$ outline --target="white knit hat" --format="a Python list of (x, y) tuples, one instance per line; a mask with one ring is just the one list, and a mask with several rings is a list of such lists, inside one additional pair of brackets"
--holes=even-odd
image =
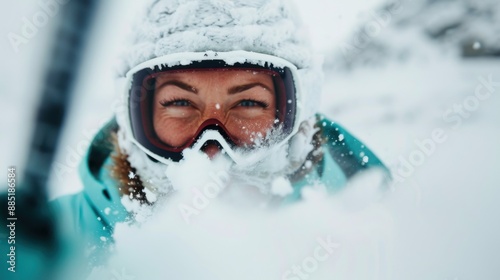
[(135, 25), (132, 46), (124, 57), (123, 74), (135, 66), (147, 60), (169, 54), (187, 52), (222, 51), (243, 50), (273, 55), (289, 61), (296, 65), (299, 69), (310, 68), (312, 63), (312, 57), (308, 41), (304, 36), (306, 32), (289, 0), (154, 0), (148, 7), (140, 22)]

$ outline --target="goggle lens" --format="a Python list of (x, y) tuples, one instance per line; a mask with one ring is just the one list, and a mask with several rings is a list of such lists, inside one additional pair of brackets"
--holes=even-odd
[(227, 65), (222, 61), (199, 61), (186, 66), (146, 68), (134, 74), (129, 99), (129, 110), (133, 136), (145, 148), (162, 157), (176, 161), (182, 159), (182, 151), (192, 146), (206, 129), (217, 129), (231, 146), (251, 148), (271, 130), (278, 131), (281, 137), (285, 137), (291, 133), (295, 121), (296, 105), (295, 87), (291, 71), (287, 68), (264, 67), (248, 64)]

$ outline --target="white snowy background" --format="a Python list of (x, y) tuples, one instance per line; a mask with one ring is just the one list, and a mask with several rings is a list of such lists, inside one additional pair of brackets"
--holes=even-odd
[[(247, 235), (234, 233), (240, 239), (214, 236), (218, 228), (200, 222), (196, 229), (206, 230), (209, 237), (199, 240), (192, 229), (185, 231), (149, 225), (149, 230), (133, 233), (151, 241), (142, 243), (143, 254), (155, 254), (148, 271), (156, 273), (163, 259), (175, 264), (190, 262), (187, 267), (212, 266), (204, 271), (227, 270), (225, 276), (234, 278), (233, 271), (251, 258), (246, 268), (253, 267), (258, 271), (275, 271), (260, 264), (278, 267), (278, 262), (271, 256), (282, 256), (291, 243), (298, 247), (283, 260), (300, 263), (317, 246), (316, 239), (330, 234), (336, 237), (344, 248), (338, 259), (330, 258), (309, 279), (328, 279), (324, 275), (337, 275), (342, 279), (364, 275), (361, 279), (434, 279), (439, 280), (500, 279), (500, 203), (500, 186), (498, 175), (500, 162), (500, 86), (495, 86), (488, 97), (473, 104), (473, 97), (482, 77), (500, 82), (500, 59), (489, 56), (463, 59), (461, 55), (461, 42), (470, 42), (473, 51), (499, 49), (500, 5), (495, 1), (437, 1), (432, 5), (417, 0), (400, 3), (401, 7), (383, 23), (379, 17), (387, 13), (382, 0), (348, 2), (310, 0), (297, 3), (304, 20), (309, 26), (312, 43), (325, 57), (325, 84), (320, 111), (339, 122), (366, 143), (398, 175), (403, 161), (408, 161), (420, 151), (417, 143), (431, 138), (435, 129), (442, 129), (446, 138), (405, 176), (403, 182), (394, 185), (381, 202), (353, 213), (326, 206), (336, 200), (319, 201), (312, 194), (312, 203), (300, 206), (301, 215), (282, 214), (262, 222), (240, 223), (241, 217), (224, 214), (234, 225), (247, 226), (247, 233), (268, 232), (261, 244)], [(116, 96), (113, 87), (113, 61), (127, 30), (125, 26), (134, 13), (134, 6), (114, 0), (103, 3), (78, 83), (76, 95), (57, 160), (69, 168), (52, 175), (51, 198), (76, 192), (82, 188), (76, 172), (76, 167), (93, 134), (112, 114), (111, 104)], [(51, 20), (15, 53), (7, 37), (10, 32), (20, 33), (24, 17), (30, 18), (41, 10), (39, 1), (29, 1), (1, 3), (0, 50), (2, 65), (0, 69), (1, 126), (0, 130), (1, 168), (13, 165), (21, 169), (28, 156), (25, 152), (35, 105), (55, 21)], [(354, 45), (363, 28), (372, 28), (360, 50), (346, 49), (346, 45)], [(159, 244), (168, 233), (174, 238), (183, 235), (183, 242)], [(465, 103), (469, 109), (462, 115), (448, 112)], [(281, 248), (279, 252), (260, 253), (259, 246)], [(296, 233), (283, 239), (286, 231), (277, 231), (278, 220), (281, 226)], [(129, 243), (132, 235), (123, 230), (120, 242)], [(226, 257), (231, 254), (224, 266), (218, 267), (214, 259)], [(123, 257), (139, 248), (123, 246)], [(123, 272), (118, 264), (110, 264), (123, 274), (137, 275), (137, 271)], [(183, 251), (164, 255), (158, 248)], [(490, 12), (469, 15), (473, 8)], [(436, 30), (445, 30), (441, 37), (432, 37)], [(239, 246), (241, 254), (235, 255), (230, 249)], [(173, 266), (172, 273), (184, 273), (178, 266)], [(304, 252), (303, 257), (293, 258), (293, 252)], [(455, 117), (452, 122), (442, 116), (447, 114)], [(354, 248), (358, 253), (349, 254), (344, 251)], [(321, 212), (311, 205), (322, 205)], [(216, 249), (206, 247), (212, 241)], [(148, 251), (143, 245), (156, 248)], [(375, 237), (367, 238), (372, 230)]]

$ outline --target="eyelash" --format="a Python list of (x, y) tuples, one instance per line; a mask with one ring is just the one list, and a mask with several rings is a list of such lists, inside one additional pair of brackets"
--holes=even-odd
[[(174, 105), (174, 103), (179, 102), (185, 102), (189, 105), (191, 105), (191, 102), (187, 101), (189, 100), (179, 98), (175, 98), (171, 100), (168, 100), (170, 101), (165, 100), (158, 102), (164, 107), (168, 107)], [(244, 99), (246, 100), (241, 100), (238, 104), (240, 107), (243, 102), (252, 102), (263, 108), (268, 108), (269, 106), (269, 104), (265, 102), (251, 99)], [(181, 106), (178, 105), (180, 107), (186, 107), (188, 106), (180, 105)], [(254, 107), (252, 106), (241, 106), (244, 107)]]
[[(246, 99), (241, 101), (240, 100), (239, 105), (244, 102), (253, 102), (257, 104), (259, 106), (263, 108), (268, 108), (269, 106), (270, 105), (265, 102), (249, 99)], [(251, 107), (249, 106), (241, 106), (244, 107)]]
[[(168, 107), (173, 105), (174, 103), (179, 102), (185, 102), (189, 105), (191, 105), (191, 102), (187, 101), (189, 100), (178, 98), (174, 98), (172, 99), (167, 101), (167, 100), (160, 101), (159, 103), (164, 107)], [(185, 107), (183, 106), (178, 106), (181, 107)]]

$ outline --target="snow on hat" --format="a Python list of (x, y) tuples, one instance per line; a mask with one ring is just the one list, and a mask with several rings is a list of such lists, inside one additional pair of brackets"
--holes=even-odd
[(312, 58), (308, 40), (303, 36), (306, 32), (290, 1), (280, 0), (155, 0), (150, 3), (141, 20), (135, 27), (131, 48), (126, 53), (123, 62), (122, 75), (133, 67), (147, 60), (169, 54), (185, 52), (224, 51), (243, 50), (272, 55), (285, 59), (296, 65), (298, 69), (309, 68), (312, 62)]

